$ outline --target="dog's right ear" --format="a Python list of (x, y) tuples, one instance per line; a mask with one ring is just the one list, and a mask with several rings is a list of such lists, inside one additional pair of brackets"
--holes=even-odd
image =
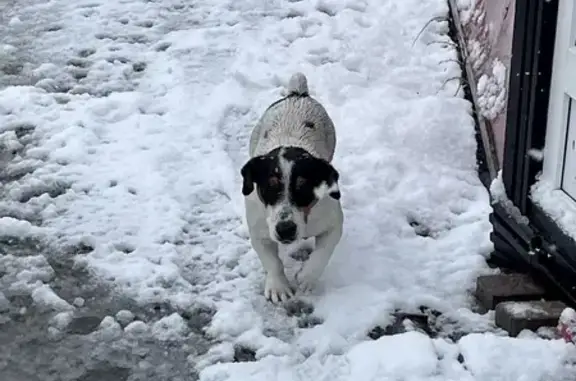
[(250, 194), (254, 191), (254, 175), (255, 175), (254, 171), (256, 163), (255, 158), (251, 158), (241, 169), (241, 174), (243, 178), (242, 192), (244, 196), (248, 196)]

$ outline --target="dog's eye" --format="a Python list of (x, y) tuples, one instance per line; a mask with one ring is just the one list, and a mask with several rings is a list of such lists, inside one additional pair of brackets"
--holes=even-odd
[(270, 187), (275, 187), (279, 186), (280, 182), (279, 178), (276, 176), (272, 176), (268, 178), (268, 183)]
[(300, 188), (305, 185), (307, 180), (303, 177), (299, 176), (296, 179), (296, 188)]

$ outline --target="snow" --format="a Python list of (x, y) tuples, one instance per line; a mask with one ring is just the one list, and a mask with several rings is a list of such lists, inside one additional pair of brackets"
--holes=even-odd
[[(140, 306), (163, 302), (177, 309), (152, 322), (132, 321), (129, 311), (106, 316), (92, 339), (109, 341), (119, 337), (151, 335), (162, 342), (187, 338), (192, 329), (181, 312), (203, 307), (215, 313), (201, 330), (212, 346), (200, 357), (191, 349), (186, 354), (202, 380), (367, 380), (404, 378), (408, 380), (492, 380), (498, 374), (504, 379), (529, 380), (563, 374), (563, 361), (571, 349), (557, 340), (503, 338), (493, 324), (493, 316), (474, 313), (471, 295), (477, 276), (491, 272), (484, 261), (490, 250), (489, 196), (476, 174), (473, 112), (459, 88), (460, 68), (445, 23), (432, 23), (414, 40), (426, 22), (449, 11), (444, 0), (362, 1), (196, 1), (192, 6), (178, 0), (105, 2), (53, 0), (37, 9), (52, 10), (59, 27), (38, 41), (37, 56), (49, 58), (23, 69), (31, 84), (0, 89), (0, 134), (16, 155), (6, 158), (5, 172), (13, 176), (6, 182), (0, 207), (8, 216), (0, 218), (0, 234), (48, 240), (55, 247), (81, 246), (91, 248), (74, 255), (75, 263)], [(338, 140), (334, 165), (340, 171), (345, 233), (317, 288), (286, 306), (273, 306), (263, 298), (263, 270), (249, 243), (244, 222), (239, 170), (247, 158), (247, 143), (251, 128), (267, 106), (280, 97), (289, 78), (296, 70), (306, 73), (312, 95), (322, 102), (335, 122)], [(35, 302), (62, 313), (74, 308), (48, 285), (54, 273), (44, 255), (20, 257), (4, 255), (0, 257), (0, 272), (9, 289), (31, 294)], [(431, 338), (407, 324), (403, 333), (369, 340), (366, 332), (392, 323), (394, 310), (415, 311), (422, 305), (441, 312), (440, 337)], [(252, 354), (254, 362), (232, 362), (239, 347)], [(489, 87), (496, 106), (501, 93)], [(495, 82), (502, 77), (501, 69), (494, 67)], [(57, 326), (64, 326), (67, 315), (60, 315)], [(300, 265), (286, 260), (289, 269)]]
[(54, 327), (61, 331), (63, 330), (69, 325), (73, 318), (73, 314), (72, 311), (63, 311), (65, 312), (60, 312), (55, 315), (52, 319), (52, 323)]
[(125, 331), (130, 334), (135, 335), (141, 335), (147, 331), (148, 327), (144, 322), (140, 321), (135, 321), (130, 323), (125, 327)]
[(576, 239), (576, 208), (573, 201), (564, 191), (555, 186), (549, 181), (540, 177), (531, 188), (531, 199), (544, 210), (548, 216), (554, 220), (557, 225), (561, 228), (566, 235)]
[(16, 238), (31, 237), (36, 237), (43, 234), (44, 230), (32, 225), (30, 222), (10, 217), (0, 217), (0, 235), (3, 237), (12, 237)]
[(135, 317), (133, 313), (131, 311), (127, 310), (121, 310), (116, 313), (115, 317), (117, 321), (124, 325), (127, 325), (133, 321)]
[(5, 294), (2, 292), (0, 292), (0, 312), (5, 312), (9, 311), (10, 304), (8, 299), (7, 299)]
[(170, 315), (165, 317), (154, 323), (154, 324), (151, 328), (155, 337), (162, 341), (178, 340), (178, 338), (184, 336), (188, 328), (183, 318), (177, 313), (174, 313)]
[(576, 321), (576, 312), (574, 309), (567, 307), (562, 312), (560, 317), (559, 322), (564, 324), (575, 323)]
[(528, 155), (534, 160), (540, 162), (542, 162), (544, 157), (544, 154), (543, 150), (533, 148), (528, 150)]
[(64, 300), (57, 295), (48, 285), (42, 284), (41, 286), (37, 287), (32, 291), (31, 295), (34, 302), (38, 305), (42, 307), (48, 307), (53, 308), (59, 311), (64, 311), (69, 310), (74, 308)]
[(479, 110), (482, 116), (489, 120), (495, 119), (505, 108), (507, 103), (507, 73), (506, 68), (502, 62), (496, 58), (491, 62), (492, 68), (492, 74), (484, 74), (479, 77), (477, 86), (478, 100), (478, 104)]
[[(461, 381), (484, 380), (520, 380), (527, 381), (568, 379), (563, 371), (565, 362), (574, 360), (574, 353), (567, 350), (568, 346), (558, 340), (542, 341), (494, 336), (490, 334), (471, 334), (461, 339), (456, 348), (441, 339), (431, 339), (422, 333), (408, 332), (406, 333), (382, 338), (376, 341), (360, 343), (344, 355), (331, 354), (324, 357), (315, 359), (311, 357), (297, 366), (289, 362), (275, 361), (269, 358), (256, 363), (242, 363), (229, 370), (224, 364), (212, 367), (203, 379), (210, 381), (229, 379), (247, 380), (262, 379), (295, 380), (325, 379), (336, 380), (393, 380), (397, 379), (416, 380), (457, 380)], [(315, 367), (311, 365), (314, 361), (321, 362), (324, 366)]]
[(84, 306), (85, 302), (84, 298), (78, 297), (73, 300), (73, 305), (77, 307), (81, 307)]
[(574, 351), (567, 351), (567, 345), (558, 340), (536, 341), (532, 339), (526, 339), (503, 337), (498, 337), (486, 334), (471, 334), (461, 339), (459, 343), (460, 349), (470, 373), (478, 380), (521, 380), (525, 381), (552, 380), (568, 380), (568, 374), (563, 371), (565, 362), (574, 360)]
[(528, 218), (522, 214), (518, 207), (508, 198), (502, 176), (502, 170), (499, 170), (496, 177), (492, 181), (489, 189), (492, 200), (492, 204), (498, 203), (505, 209), (507, 213), (519, 223), (522, 224), (527, 225), (529, 222)]
[(468, 22), (473, 14), (474, 11), (476, 11), (476, 0), (456, 0), (456, 5), (460, 14), (461, 22), (464, 24), (468, 23)]
[(529, 316), (545, 316), (549, 314), (546, 310), (528, 302), (502, 302), (503, 307), (507, 310), (509, 314), (515, 317), (522, 318)]

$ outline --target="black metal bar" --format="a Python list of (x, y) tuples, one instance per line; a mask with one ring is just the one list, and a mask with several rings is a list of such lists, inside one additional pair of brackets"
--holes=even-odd
[(515, 14), (509, 79), (506, 130), (502, 170), (503, 180), (508, 197), (514, 202), (516, 191), (516, 182), (515, 169), (518, 167), (517, 162), (517, 156), (519, 141), (519, 136), (523, 133), (522, 126), (522, 115), (525, 111), (523, 101), (526, 68), (528, 55), (526, 50), (527, 40), (529, 40), (530, 28), (529, 18), (531, 13), (530, 9), (535, 0), (523, 0), (515, 2)]
[[(525, 208), (526, 200), (528, 195), (525, 191), (525, 178), (527, 161), (528, 141), (530, 136), (531, 118), (533, 116), (534, 96), (534, 91), (537, 74), (535, 70), (537, 66), (538, 35), (540, 26), (539, 22), (539, 6), (540, 0), (530, 0), (526, 2), (528, 6), (527, 28), (523, 53), (524, 57), (522, 81), (521, 104), (520, 120), (517, 126), (517, 142), (516, 151), (512, 153), (515, 157), (514, 178), (514, 184), (512, 200), (522, 213), (526, 212)], [(525, 1), (517, 1), (516, 3), (522, 3)]]

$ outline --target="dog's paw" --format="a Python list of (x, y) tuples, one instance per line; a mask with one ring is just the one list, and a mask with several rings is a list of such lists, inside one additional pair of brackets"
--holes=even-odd
[(270, 301), (274, 303), (284, 302), (289, 300), (294, 296), (294, 292), (291, 287), (287, 279), (284, 275), (279, 276), (277, 275), (272, 275), (268, 274), (266, 277), (265, 286), (265, 297)]
[(292, 252), (289, 254), (291, 258), (297, 261), (303, 262), (307, 261), (310, 257), (311, 253), (313, 249), (309, 247), (301, 247), (296, 250)]
[(296, 275), (296, 279), (298, 283), (298, 289), (301, 291), (306, 293), (311, 291), (316, 285), (322, 272), (313, 266), (308, 266), (304, 265), (303, 270)]
[(304, 294), (310, 293), (314, 288), (316, 284), (316, 282), (314, 281), (303, 281), (298, 284), (298, 291)]

